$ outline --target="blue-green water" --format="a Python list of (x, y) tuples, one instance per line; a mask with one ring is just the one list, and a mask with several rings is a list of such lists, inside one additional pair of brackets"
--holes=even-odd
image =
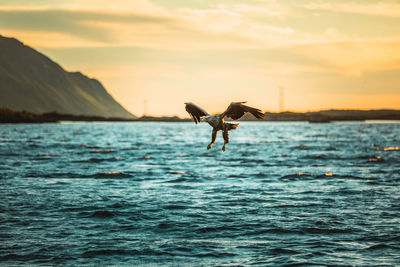
[(354, 123), (311, 124), (305, 123), (242, 123), (237, 130), (231, 132), (231, 141), (225, 153), (221, 152), (222, 136), (218, 137), (216, 145), (207, 152), (206, 147), (211, 137), (211, 128), (207, 125), (195, 125), (191, 123), (64, 123), (33, 125), (0, 125), (0, 265), (28, 264), (33, 265), (166, 265), (170, 266), (251, 265), (400, 265), (400, 123)]

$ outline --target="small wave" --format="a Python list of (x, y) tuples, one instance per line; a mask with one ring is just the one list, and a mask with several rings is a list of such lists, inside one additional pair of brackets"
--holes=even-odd
[(42, 255), (39, 256), (39, 255), (35, 253), (26, 254), (24, 255), (11, 253), (3, 256), (0, 256), (0, 261), (7, 260), (11, 260), (26, 261), (24, 262), (31, 260), (42, 258), (46, 258)]
[(193, 250), (193, 248), (183, 247), (177, 247), (173, 249), (181, 252), (192, 252)]
[(59, 156), (57, 154), (43, 153), (45, 154), (40, 154), (37, 156), (42, 157), (54, 157)]
[[(4, 260), (21, 261), (25, 263), (26, 264), (27, 262), (32, 260), (37, 263), (48, 263), (49, 259), (48, 255), (50, 251), (49, 250), (44, 248), (40, 248), (35, 251), (30, 251), (26, 253), (17, 254), (13, 253), (8, 254), (0, 256), (0, 262)], [(11, 264), (7, 265), (7, 264), (3, 266), (17, 266), (13, 264)], [(33, 264), (29, 264), (27, 265), (31, 265)]]
[(99, 147), (95, 145), (93, 145), (81, 144), (81, 147), (84, 147), (90, 149), (99, 149)]
[(102, 211), (97, 211), (92, 214), (91, 217), (96, 218), (109, 218), (114, 216), (114, 214), (106, 210), (100, 210)]
[[(400, 236), (396, 236), (392, 237), (392, 235), (385, 234), (383, 235), (379, 235), (373, 234), (375, 235), (367, 235), (357, 238), (356, 241), (365, 242), (369, 242), (373, 243), (380, 242), (380, 244), (384, 244), (393, 241), (400, 241)], [(373, 244), (372, 248), (374, 246)]]
[(313, 194), (321, 194), (324, 192), (322, 191), (317, 191), (307, 190), (302, 192), (296, 193), (298, 194), (302, 194), (306, 195)]
[(335, 177), (337, 176), (332, 173), (326, 173), (316, 176), (316, 178), (324, 178), (331, 177)]
[(293, 149), (302, 150), (307, 150), (311, 149), (307, 146), (305, 145), (301, 145), (299, 146), (293, 147)]
[(374, 162), (379, 163), (384, 162), (384, 159), (380, 156), (379, 155), (372, 158), (370, 158), (369, 157), (368, 162)]
[(90, 250), (86, 252), (84, 252), (81, 256), (85, 258), (92, 258), (97, 256), (101, 256), (108, 255), (106, 256), (113, 255), (121, 255), (132, 254), (136, 253), (134, 251), (130, 251), (119, 249), (105, 249), (101, 250)]
[(337, 147), (329, 147), (324, 150), (326, 151), (339, 151), (339, 148)]
[(378, 178), (368, 177), (363, 177), (352, 175), (335, 175), (335, 178), (345, 179), (352, 180), (361, 180), (370, 181), (374, 181), (378, 180)]
[(15, 156), (19, 157), (26, 156), (30, 156), (30, 154), (16, 153), (8, 152), (10, 153), (3, 153), (0, 155), (7, 157), (17, 157)]
[(28, 178), (80, 178), (129, 178), (134, 177), (131, 175), (123, 172), (115, 171), (113, 172), (101, 172), (94, 174), (85, 175), (76, 173), (29, 173), (25, 176)]
[(35, 136), (30, 138), (28, 139), (30, 140), (36, 140), (43, 139), (43, 137), (41, 136)]
[(311, 234), (335, 234), (348, 233), (352, 233), (355, 231), (352, 229), (347, 229), (329, 228), (323, 228), (309, 227), (311, 228), (306, 228), (302, 229), (303, 231), (303, 232)]
[(312, 177), (312, 174), (302, 173), (303, 172), (299, 172), (294, 174), (285, 175), (279, 178), (279, 179), (283, 179), (283, 180), (287, 179), (288, 180), (292, 180), (299, 179), (301, 177), (302, 177), (301, 179), (308, 178)]
[(186, 172), (182, 171), (170, 171), (172, 170), (168, 171), (168, 173), (173, 174), (186, 174)]
[(59, 211), (62, 212), (79, 212), (83, 211), (84, 212), (88, 210), (92, 210), (99, 209), (99, 207), (97, 206), (72, 206), (74, 207), (70, 207), (60, 208)]
[(389, 245), (383, 244), (377, 244), (373, 245), (367, 248), (367, 250), (377, 250), (388, 249), (392, 249), (393, 247)]
[(110, 158), (92, 158), (85, 160), (74, 161), (74, 163), (93, 163), (106, 162), (110, 162), (119, 161), (123, 160), (123, 158), (119, 158), (114, 157)]
[(0, 256), (0, 260), (18, 260), (24, 257), (22, 256), (17, 254), (11, 253), (9, 254), (7, 254)]
[(26, 177), (29, 178), (61, 178), (59, 177), (66, 178), (80, 178), (83, 176), (76, 173), (72, 173), (68, 172), (69, 173), (30, 173), (26, 174)]
[(85, 134), (81, 131), (77, 130), (78, 131), (74, 131), (73, 134), (74, 135), (81, 135)]
[(270, 252), (281, 255), (284, 254), (299, 254), (299, 252), (292, 250), (284, 248), (275, 248), (270, 250), (272, 251)]
[(196, 230), (197, 233), (207, 233), (212, 232), (212, 233), (216, 232), (225, 231), (238, 231), (239, 229), (239, 228), (232, 226), (220, 226), (218, 227), (203, 227)]
[(287, 229), (281, 228), (268, 228), (270, 229), (266, 229), (258, 230), (247, 234), (254, 235), (271, 234), (287, 235), (294, 234), (298, 234), (299, 232), (300, 231)]
[(325, 155), (321, 154), (317, 155), (313, 155), (305, 156), (304, 159), (314, 159), (312, 160), (326, 159), (327, 157)]
[(43, 155), (45, 156), (36, 155), (38, 156), (31, 158), (32, 160), (43, 161), (48, 160), (52, 160), (52, 156)]
[(227, 162), (241, 162), (242, 160), (242, 158), (218, 158), (220, 159), (216, 159), (216, 161)]
[(182, 178), (179, 178), (175, 179), (167, 181), (167, 183), (177, 183), (186, 181), (188, 179)]
[(114, 149), (105, 149), (107, 150), (96, 149), (96, 150), (89, 152), (92, 153), (111, 153), (115, 152)]
[(337, 179), (356, 180), (362, 180), (370, 182), (378, 180), (377, 178), (371, 177), (361, 177), (352, 175), (348, 175), (344, 174), (343, 175), (337, 174), (330, 172), (328, 172), (321, 174), (304, 173), (298, 172), (300, 173), (291, 174), (280, 177), (279, 179), (284, 180), (296, 180), (300, 179), (302, 180), (323, 179), (333, 178)]
[(258, 159), (254, 159), (248, 158), (250, 159), (245, 159), (241, 160), (241, 163), (245, 164), (248, 163), (252, 163), (248, 166), (252, 166), (258, 164), (264, 163), (264, 160)]
[(189, 208), (187, 206), (179, 205), (166, 205), (168, 206), (164, 206), (163, 209), (172, 210), (181, 210)]
[(235, 174), (232, 174), (227, 177), (229, 178), (245, 178), (243, 176)]
[(237, 255), (233, 253), (223, 252), (217, 253), (219, 252), (214, 252), (216, 253), (204, 253), (196, 254), (193, 256), (201, 258), (206, 257), (220, 258), (223, 257), (232, 257)]
[(113, 171), (115, 172), (101, 172), (89, 177), (98, 178), (128, 178), (132, 177), (132, 176), (123, 172)]
[(400, 151), (400, 147), (386, 147), (382, 148), (378, 148), (375, 150), (380, 151)]
[(400, 236), (396, 236), (394, 237), (393, 237), (389, 240), (392, 241), (400, 241)]
[(163, 222), (161, 223), (159, 223), (157, 227), (161, 229), (164, 229), (171, 228), (173, 225), (169, 223)]

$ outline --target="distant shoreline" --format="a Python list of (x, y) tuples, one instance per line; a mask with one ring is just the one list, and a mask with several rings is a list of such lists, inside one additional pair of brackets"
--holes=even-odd
[[(269, 122), (299, 122), (304, 121), (312, 123), (327, 123), (337, 121), (400, 121), (400, 110), (369, 110), (365, 111), (357, 110), (322, 110), (324, 111), (308, 112), (303, 113), (293, 112), (282, 112), (278, 113), (266, 112), (264, 121)], [(193, 121), (189, 118), (185, 118), (183, 119), (176, 116), (169, 117), (165, 116), (159, 117), (145, 116), (135, 119), (113, 117), (109, 118), (98, 116), (91, 116), (64, 114), (56, 112), (52, 112), (40, 114), (24, 111), (14, 111), (7, 108), (0, 108), (0, 123), (45, 123), (74, 122), (188, 122)], [(248, 113), (247, 116), (242, 117), (241, 121), (258, 121)]]
[(170, 117), (157, 117), (145, 116), (140, 118), (134, 119), (114, 117), (110, 117), (108, 118), (100, 116), (93, 116), (79, 115), (65, 114), (57, 112), (53, 112), (38, 114), (26, 111), (14, 111), (7, 108), (0, 108), (0, 123), (56, 123), (68, 121), (75, 122), (139, 122), (143, 121), (164, 122), (180, 122), (191, 121), (191, 119), (182, 119), (176, 116)]

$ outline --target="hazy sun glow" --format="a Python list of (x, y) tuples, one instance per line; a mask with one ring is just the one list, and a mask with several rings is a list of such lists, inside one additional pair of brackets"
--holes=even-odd
[(49, 56), (69, 71), (81, 71), (87, 75), (99, 79), (107, 89), (123, 106), (136, 115), (143, 115), (144, 101), (148, 101), (148, 113), (152, 115), (173, 115), (186, 116), (183, 103), (187, 101), (198, 103), (211, 113), (224, 110), (230, 101), (247, 100), (251, 105), (273, 111), (278, 110), (278, 87), (285, 87), (285, 110), (310, 110), (336, 108), (374, 109), (383, 108), (400, 108), (400, 5), (399, 1), (357, 0), (298, 1), (284, 0), (216, 1), (140, 0), (88, 1), (84, 0), (64, 1), (48, 0), (30, 1), (26, 0), (10, 1), (5, 0), (0, 3), (0, 34), (16, 38)]

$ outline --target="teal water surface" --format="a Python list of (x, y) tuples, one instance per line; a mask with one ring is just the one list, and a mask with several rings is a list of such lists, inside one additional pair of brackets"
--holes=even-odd
[(321, 124), (297, 123), (260, 123), (242, 122), (236, 131), (231, 131), (231, 140), (226, 152), (222, 152), (222, 135), (218, 136), (217, 143), (211, 150), (205, 149), (211, 138), (211, 128), (206, 124), (180, 123), (81, 123), (0, 125), (0, 265), (125, 265), (209, 266), (284, 265), (369, 265), (400, 265), (400, 123), (364, 123), (360, 122)]

